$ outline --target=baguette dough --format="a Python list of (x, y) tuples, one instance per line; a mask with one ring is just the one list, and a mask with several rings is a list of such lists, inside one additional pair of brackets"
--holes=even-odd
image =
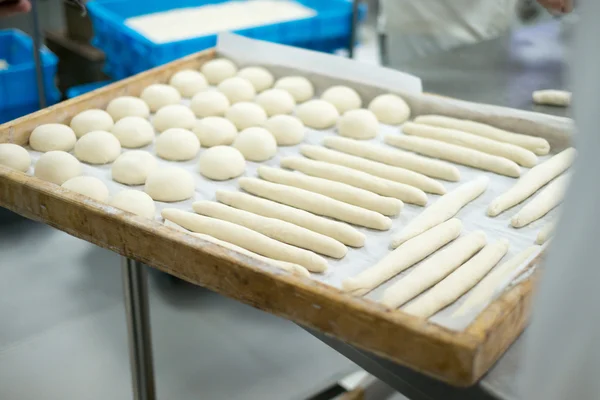
[(513, 185), (510, 189), (492, 201), (488, 208), (487, 212), (488, 216), (494, 217), (506, 210), (525, 200), (543, 186), (569, 168), (573, 162), (577, 153), (574, 148), (568, 148), (550, 159), (540, 164), (533, 168)]
[(325, 196), (305, 190), (293, 187), (273, 183), (254, 178), (240, 178), (239, 183), (240, 187), (249, 193), (316, 214), (333, 218), (338, 220), (373, 229), (382, 230), (390, 230), (392, 221), (381, 214), (335, 200)]
[(511, 177), (520, 177), (520, 169), (518, 165), (512, 161), (504, 158), (484, 153), (480, 151), (462, 147), (452, 144), (425, 138), (402, 135), (387, 135), (384, 140), (387, 144), (407, 150), (459, 164), (493, 172)]
[(342, 283), (343, 290), (358, 296), (365, 295), (383, 283), (422, 260), (459, 236), (462, 229), (462, 224), (460, 220), (456, 219), (452, 219), (410, 240), (386, 256), (376, 264), (370, 268), (353, 277), (345, 279)]
[(233, 244), (251, 251), (276, 260), (284, 261), (294, 263), (303, 266), (312, 272), (323, 272), (327, 270), (327, 261), (323, 258), (309, 251), (297, 248), (277, 241), (243, 226), (220, 220), (203, 216), (173, 208), (165, 208), (161, 213), (164, 218), (172, 221), (181, 226), (194, 232), (205, 234)]
[(567, 91), (557, 90), (539, 90), (533, 92), (532, 97), (535, 104), (546, 105), (558, 106), (563, 107), (568, 107), (571, 103), (572, 93)]
[(417, 117), (414, 122), (427, 125), (458, 130), (501, 142), (508, 143), (522, 147), (531, 151), (538, 155), (545, 155), (549, 153), (550, 147), (548, 141), (542, 138), (506, 131), (489, 125), (477, 122), (436, 115), (427, 115)]
[(352, 247), (363, 247), (365, 242), (365, 235), (349, 225), (340, 222), (317, 216), (311, 213), (261, 198), (238, 192), (230, 192), (218, 190), (216, 194), (217, 201), (239, 209), (245, 210), (262, 216), (274, 218), (286, 221), (332, 238)]
[(541, 245), (545, 243), (553, 236), (556, 225), (556, 222), (550, 222), (543, 226), (541, 230), (539, 232), (536, 239), (536, 244)]
[(193, 204), (193, 209), (198, 214), (230, 222), (247, 228), (260, 233), (278, 241), (309, 250), (328, 256), (339, 259), (343, 258), (347, 253), (347, 248), (341, 243), (331, 238), (287, 222), (272, 218), (262, 216), (228, 206), (220, 203), (208, 201), (201, 201)]
[(425, 318), (429, 318), (436, 313), (454, 302), (479, 282), (502, 258), (507, 252), (509, 247), (509, 243), (506, 239), (502, 239), (492, 244), (488, 244), (477, 254), (426, 293), (418, 298), (402, 310), (407, 313)]
[(318, 161), (322, 161), (347, 167), (368, 173), (382, 178), (409, 185), (430, 193), (437, 194), (445, 194), (446, 190), (442, 184), (424, 175), (402, 168), (394, 167), (377, 162), (363, 159), (359, 157), (349, 155), (317, 146), (309, 145), (302, 145), (301, 152), (304, 156)]
[(484, 231), (478, 231), (458, 239), (443, 249), (437, 252), (425, 261), (419, 265), (405, 277), (401, 278), (398, 282), (386, 289), (382, 296), (381, 303), (390, 308), (398, 308), (407, 302), (439, 282), (469, 259), (486, 245), (487, 241)]
[(371, 192), (342, 183), (305, 175), (265, 166), (261, 166), (258, 170), (259, 177), (268, 181), (295, 187), (324, 195), (331, 198), (389, 216), (393, 216), (399, 214), (403, 206), (402, 201), (393, 198), (383, 197)]
[(564, 193), (570, 179), (570, 175), (562, 175), (550, 183), (537, 195), (516, 214), (511, 218), (511, 225), (516, 228), (521, 228), (539, 219), (549, 212), (563, 201)]

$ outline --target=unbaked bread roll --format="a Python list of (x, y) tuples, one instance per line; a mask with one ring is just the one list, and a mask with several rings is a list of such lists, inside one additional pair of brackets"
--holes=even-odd
[(333, 104), (341, 115), (348, 111), (361, 108), (362, 104), (362, 100), (359, 94), (352, 88), (345, 86), (334, 86), (329, 88), (321, 95), (321, 99)]
[(251, 66), (243, 68), (239, 71), (238, 70), (237, 76), (244, 78), (251, 82), (255, 89), (257, 93), (262, 92), (272, 87), (274, 83), (274, 78), (272, 74), (266, 69), (262, 67)]
[(377, 136), (379, 125), (378, 121), (374, 114), (370, 111), (365, 109), (356, 109), (345, 112), (337, 121), (337, 130), (340, 135), (346, 137), (363, 140), (366, 139), (372, 139)]
[(111, 132), (119, 141), (124, 148), (138, 148), (146, 146), (154, 141), (155, 133), (154, 128), (150, 122), (142, 117), (134, 116), (128, 116), (117, 121), (111, 130)]
[(98, 109), (91, 109), (81, 112), (73, 117), (70, 123), (70, 127), (72, 128), (78, 138), (79, 138), (90, 132), (102, 130), (103, 131), (110, 131), (114, 124), (112, 117), (106, 111)]
[(68, 180), (61, 185), (64, 188), (91, 198), (104, 203), (109, 197), (109, 191), (106, 185), (100, 179), (89, 176), (78, 176)]
[(212, 180), (221, 181), (227, 180), (241, 176), (244, 172), (246, 168), (246, 161), (242, 153), (237, 148), (226, 146), (215, 146), (203, 152), (199, 158), (198, 169), (201, 175)]
[(168, 105), (159, 109), (152, 120), (153, 125), (158, 132), (162, 132), (172, 128), (178, 128), (190, 130), (194, 127), (196, 120), (195, 114), (191, 110), (190, 108), (180, 104), (175, 104), (171, 105)]
[(198, 153), (200, 149), (200, 142), (194, 133), (186, 129), (172, 128), (165, 131), (156, 139), (155, 148), (157, 156), (163, 159), (171, 161), (185, 161), (193, 159)]
[(410, 115), (410, 109), (407, 103), (399, 96), (391, 94), (386, 94), (378, 96), (372, 100), (368, 107), (376, 116), (380, 123), (391, 125), (398, 125), (403, 123), (409, 119)]
[(61, 185), (68, 180), (74, 177), (82, 175), (83, 170), (80, 162), (72, 155), (63, 151), (49, 151), (42, 155), (35, 164), (34, 175), (39, 178), (46, 181)]
[(196, 94), (192, 99), (190, 105), (191, 109), (197, 117), (202, 118), (216, 116), (224, 116), (226, 111), (230, 107), (230, 103), (227, 97), (221, 92), (214, 90), (203, 91)]
[(220, 117), (207, 117), (197, 121), (193, 129), (202, 146), (210, 148), (210, 147), (224, 145), (231, 145), (234, 141), (238, 133), (237, 129), (233, 123), (227, 119)]
[(137, 190), (127, 189), (118, 193), (109, 200), (109, 204), (114, 207), (148, 219), (154, 219), (156, 211), (156, 207), (154, 201), (147, 193)]
[(225, 117), (233, 123), (239, 131), (249, 128), (262, 126), (266, 122), (268, 117), (264, 109), (257, 104), (250, 102), (241, 102), (231, 106), (225, 113)]
[(133, 150), (122, 154), (113, 162), (111, 171), (112, 179), (117, 182), (128, 185), (141, 185), (145, 184), (148, 175), (157, 168), (157, 160), (149, 152), (138, 150)]
[(208, 61), (201, 67), (201, 71), (207, 80), (211, 85), (217, 85), (226, 79), (235, 76), (237, 72), (237, 67), (231, 60), (221, 58)]
[(106, 164), (115, 161), (121, 153), (121, 146), (119, 141), (114, 135), (109, 132), (103, 131), (92, 131), (80, 138), (75, 145), (74, 150), (74, 155), (81, 161), (93, 164)]
[(311, 82), (307, 79), (303, 77), (299, 76), (290, 76), (284, 77), (276, 81), (274, 87), (278, 89), (282, 89), (287, 91), (293, 96), (297, 103), (301, 103), (306, 101), (310, 99), (314, 96), (314, 88)]
[(145, 187), (145, 191), (153, 200), (165, 202), (176, 202), (186, 200), (194, 196), (195, 187), (194, 178), (191, 174), (182, 168), (174, 167), (156, 169), (150, 172), (146, 180)]
[(241, 152), (246, 160), (250, 161), (261, 162), (268, 160), (275, 156), (277, 149), (277, 144), (275, 139), (271, 133), (264, 128), (256, 127), (251, 127), (240, 132), (232, 145)]
[(27, 150), (22, 147), (15, 144), (9, 143), (0, 143), (0, 165), (1, 165), (23, 172), (27, 172), (31, 164), (31, 158)]
[(226, 96), (231, 104), (255, 100), (256, 92), (253, 85), (246, 79), (237, 76), (223, 80), (218, 86), (218, 90)]
[(67, 125), (51, 123), (38, 126), (32, 132), (29, 139), (29, 144), (33, 150), (44, 152), (56, 150), (65, 151), (70, 151), (74, 148), (77, 138), (73, 130)]
[(297, 117), (289, 115), (277, 115), (270, 118), (264, 123), (263, 127), (269, 131), (275, 138), (278, 146), (292, 146), (301, 143), (305, 136), (305, 128), (302, 122)]
[(155, 112), (168, 105), (179, 104), (181, 101), (181, 94), (172, 86), (165, 84), (152, 84), (144, 89), (139, 97), (149, 106), (150, 111)]
[(139, 98), (131, 96), (121, 96), (110, 101), (107, 106), (106, 110), (111, 116), (115, 123), (116, 122), (126, 117), (131, 117), (133, 116), (143, 118), (148, 118), (150, 115), (150, 109), (146, 102)]
[(196, 94), (207, 89), (208, 87), (208, 83), (205, 77), (200, 72), (189, 69), (176, 72), (169, 80), (169, 84), (179, 91), (180, 95), (186, 98), (192, 98)]
[(287, 114), (292, 113), (296, 104), (295, 100), (290, 93), (282, 89), (269, 89), (259, 94), (255, 99), (256, 103), (262, 107), (266, 111), (268, 116)]
[(323, 100), (309, 100), (305, 103), (300, 105), (296, 108), (296, 116), (308, 127), (321, 130), (333, 127), (339, 118), (339, 113), (333, 105)]

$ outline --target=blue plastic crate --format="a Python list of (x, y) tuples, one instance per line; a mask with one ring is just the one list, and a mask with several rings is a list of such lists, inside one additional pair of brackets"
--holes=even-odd
[(109, 80), (104, 81), (89, 83), (71, 87), (67, 89), (65, 94), (67, 99), (70, 99), (100, 88), (114, 82), (115, 81)]
[[(166, 63), (189, 54), (216, 46), (217, 35), (202, 36), (184, 40), (160, 44), (154, 43), (125, 24), (125, 20), (132, 17), (181, 8), (196, 7), (209, 4), (222, 3), (228, 0), (174, 0), (170, 1), (158, 0), (133, 1), (129, 0), (93, 0), (86, 4), (94, 27), (95, 36), (93, 44), (106, 53), (106, 63), (105, 72), (114, 79), (120, 79)], [(238, 30), (233, 32), (247, 37), (279, 43), (303, 47), (321, 51), (332, 52), (345, 45), (349, 39), (351, 24), (352, 3), (347, 0), (294, 0), (318, 12), (314, 17)], [(366, 6), (361, 8), (361, 19), (366, 14)]]
[[(19, 105), (17, 106), (0, 108), (0, 124), (4, 123), (34, 112), (39, 110), (39, 103), (37, 99), (32, 103)], [(47, 104), (50, 105), (58, 103), (61, 99), (61, 94), (57, 91), (52, 93), (47, 96)]]

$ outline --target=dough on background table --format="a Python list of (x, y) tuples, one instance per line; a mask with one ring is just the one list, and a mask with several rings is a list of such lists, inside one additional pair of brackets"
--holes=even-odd
[(218, 117), (224, 116), (226, 111), (230, 107), (230, 103), (227, 97), (221, 92), (213, 90), (208, 90), (200, 92), (193, 96), (190, 105), (191, 109), (197, 117), (201, 118), (217, 116)]
[(277, 144), (275, 139), (269, 131), (263, 128), (257, 127), (250, 127), (252, 128), (247, 128), (240, 132), (232, 145), (241, 152), (246, 160), (258, 162), (262, 162), (270, 159), (276, 155), (277, 151)]
[(176, 89), (184, 98), (190, 98), (199, 92), (206, 90), (208, 87), (208, 83), (205, 77), (200, 72), (189, 69), (179, 71), (172, 75), (169, 81), (169, 84)]
[(207, 117), (197, 121), (192, 131), (195, 133), (200, 142), (202, 147), (210, 148), (211, 147), (223, 145), (231, 145), (235, 139), (238, 133), (237, 129), (233, 123), (227, 119), (222, 117)]
[(33, 130), (29, 138), (29, 144), (33, 150), (43, 152), (57, 150), (70, 152), (73, 148), (77, 140), (77, 137), (74, 132), (68, 125), (52, 123), (50, 124), (44, 124), (37, 127)]
[(242, 102), (232, 105), (225, 113), (225, 117), (234, 124), (239, 131), (253, 127), (260, 127), (267, 121), (268, 117), (264, 109), (257, 104), (250, 102)]
[(255, 102), (265, 110), (268, 116), (271, 116), (287, 114), (291, 114), (296, 105), (296, 101), (290, 93), (282, 89), (268, 89), (256, 96)]
[(0, 143), (0, 164), (7, 167), (23, 172), (27, 172), (31, 164), (31, 158), (27, 150), (20, 146), (15, 144), (9, 143)]
[(291, 146), (299, 144), (304, 140), (305, 134), (305, 128), (302, 122), (297, 117), (289, 115), (275, 115), (267, 120), (262, 126), (269, 131), (275, 138), (278, 146)]
[(159, 109), (152, 120), (152, 123), (155, 129), (159, 132), (163, 132), (171, 128), (179, 128), (192, 130), (196, 122), (196, 118), (195, 115), (191, 109), (181, 104), (173, 104), (171, 105), (167, 105)]
[(156, 140), (155, 147), (156, 155), (163, 159), (173, 161), (185, 161), (193, 159), (198, 153), (200, 149), (200, 142), (195, 134), (187, 129), (175, 128), (171, 128), (164, 131)]
[(237, 148), (226, 146), (215, 146), (201, 153), (199, 158), (198, 169), (201, 175), (209, 179), (219, 181), (227, 180), (241, 176), (245, 172), (246, 166), (246, 161), (242, 153)]
[(119, 141), (122, 147), (127, 148), (138, 148), (143, 147), (153, 142), (155, 137), (155, 133), (154, 128), (150, 122), (146, 119), (138, 116), (128, 116), (117, 121), (110, 131)]
[(337, 120), (337, 131), (339, 135), (350, 138), (363, 140), (376, 138), (379, 127), (379, 123), (376, 117), (371, 111), (364, 109), (354, 109), (346, 112)]
[(146, 180), (145, 187), (145, 191), (153, 200), (165, 202), (176, 202), (185, 200), (193, 197), (195, 189), (194, 178), (190, 173), (183, 169), (178, 167), (169, 167), (165, 168), (159, 168), (150, 172)]
[(293, 96), (297, 103), (301, 103), (306, 101), (310, 99), (314, 96), (314, 88), (311, 82), (307, 78), (300, 76), (290, 76), (286, 77), (283, 77), (277, 80), (274, 85), (274, 88), (286, 90)]
[(112, 165), (111, 172), (112, 179), (117, 182), (128, 185), (144, 185), (150, 172), (154, 171), (158, 165), (156, 158), (151, 154), (145, 151), (139, 150), (132, 150), (122, 154), (116, 159)]
[(124, 118), (133, 116), (143, 118), (148, 118), (150, 115), (150, 109), (146, 102), (137, 97), (129, 96), (122, 96), (111, 100), (107, 106), (106, 111), (112, 116), (114, 123)]
[(462, 185), (445, 195), (441, 197), (432, 205), (428, 207), (421, 213), (408, 223), (399, 233), (392, 236), (391, 248), (395, 248), (410, 239), (448, 220), (453, 217), (464, 207), (469, 203), (481, 195), (487, 188), (489, 184), (489, 178), (482, 176), (478, 178)]
[(106, 111), (98, 109), (91, 109), (79, 113), (71, 119), (70, 126), (78, 138), (79, 138), (92, 131), (110, 131), (114, 124), (112, 117)]
[(572, 92), (560, 90), (539, 90), (533, 92), (532, 96), (534, 103), (542, 105), (548, 105), (564, 107), (568, 107), (571, 103)]
[(81, 163), (72, 155), (63, 151), (50, 151), (41, 155), (34, 167), (34, 175), (40, 179), (60, 185), (72, 178), (82, 175), (83, 171)]
[(145, 88), (139, 97), (150, 107), (151, 112), (155, 112), (168, 105), (178, 104), (182, 101), (181, 95), (176, 88), (166, 84), (152, 84)]
[(341, 243), (334, 239), (307, 229), (287, 222), (272, 218), (262, 216), (228, 206), (221, 203), (206, 201), (193, 203), (193, 208), (196, 213), (209, 217), (230, 222), (247, 228), (260, 233), (278, 241), (294, 246), (312, 251), (324, 255), (338, 259), (343, 258), (347, 253), (347, 248)]
[(541, 245), (545, 243), (553, 236), (556, 225), (556, 222), (553, 221), (548, 223), (542, 227), (542, 228), (538, 233), (536, 240), (536, 244)]
[(75, 156), (81, 161), (92, 164), (100, 165), (110, 163), (116, 160), (121, 153), (121, 146), (119, 141), (114, 135), (109, 132), (103, 131), (92, 131), (80, 138), (75, 145), (74, 150)]
[(240, 102), (245, 102), (254, 100), (257, 92), (251, 82), (243, 78), (235, 76), (224, 80), (218, 84), (218, 90), (226, 96), (231, 104), (234, 104)]
[(321, 99), (333, 104), (341, 115), (348, 111), (361, 108), (362, 104), (362, 100), (359, 94), (352, 88), (345, 86), (334, 86), (329, 88), (321, 95)]
[(280, 242), (260, 233), (247, 228), (230, 222), (204, 216), (172, 208), (162, 209), (162, 216), (191, 231), (208, 235), (233, 244), (267, 257), (300, 265), (312, 272), (323, 272), (327, 270), (327, 261), (315, 253)]
[(217, 85), (223, 81), (228, 78), (234, 77), (238, 70), (236, 65), (232, 61), (222, 58), (211, 60), (202, 65), (201, 70), (202, 73), (211, 85)]
[(118, 193), (109, 199), (109, 204), (114, 207), (122, 210), (127, 211), (139, 216), (150, 219), (154, 219), (156, 212), (156, 207), (152, 198), (147, 193), (137, 190), (127, 189)]
[(462, 224), (460, 220), (456, 219), (451, 219), (416, 237), (408, 241), (387, 255), (373, 266), (365, 270), (353, 277), (345, 279), (342, 283), (343, 290), (357, 296), (363, 296), (387, 281), (435, 252), (439, 249), (459, 236), (462, 229)]
[(300, 105), (296, 109), (296, 116), (308, 127), (321, 130), (333, 127), (336, 123), (339, 117), (339, 113), (335, 107), (330, 103), (323, 100), (314, 99), (316, 100), (310, 100)]
[(511, 225), (516, 228), (521, 228), (541, 218), (560, 204), (563, 200), (565, 191), (570, 179), (570, 175), (562, 175), (551, 182), (538, 194), (516, 214), (511, 218)]
[(105, 202), (109, 197), (109, 191), (106, 185), (100, 179), (89, 176), (78, 176), (68, 180), (61, 185), (62, 187), (77, 193), (84, 195), (101, 202)]
[(544, 162), (531, 169), (507, 191), (493, 200), (490, 204), (487, 211), (488, 216), (494, 217), (506, 210), (525, 200), (543, 186), (562, 173), (572, 165), (577, 153), (574, 148), (568, 148)]
[(368, 109), (374, 113), (380, 123), (391, 125), (398, 125), (404, 123), (409, 119), (411, 111), (407, 103), (399, 96), (392, 94), (383, 94), (373, 99), (369, 105)]
[(245, 67), (238, 71), (237, 76), (244, 78), (251, 82), (255, 89), (257, 93), (262, 92), (272, 87), (274, 83), (274, 78), (272, 74), (266, 68), (255, 66), (251, 66), (249, 67)]

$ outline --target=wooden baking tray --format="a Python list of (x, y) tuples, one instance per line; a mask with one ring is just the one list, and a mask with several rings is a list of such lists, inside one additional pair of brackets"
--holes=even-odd
[[(533, 277), (529, 278), (508, 290), (494, 302), (463, 332), (456, 332), (401, 312), (391, 312), (374, 301), (350, 296), (333, 287), (305, 278), (298, 277), (270, 268), (255, 260), (164, 226), (158, 222), (145, 219), (71, 192), (37, 178), (0, 166), (0, 205), (30, 219), (40, 221), (85, 240), (255, 307), (333, 336), (346, 342), (456, 386), (471, 386), (487, 371), (524, 329), (529, 316)], [(31, 131), (38, 125), (46, 123), (68, 123), (75, 114), (90, 108), (104, 108), (111, 99), (124, 95), (138, 95), (149, 84), (167, 81), (174, 72), (190, 68), (196, 69), (216, 55), (213, 49), (184, 58), (18, 119), (0, 126), (0, 141), (26, 145)]]

